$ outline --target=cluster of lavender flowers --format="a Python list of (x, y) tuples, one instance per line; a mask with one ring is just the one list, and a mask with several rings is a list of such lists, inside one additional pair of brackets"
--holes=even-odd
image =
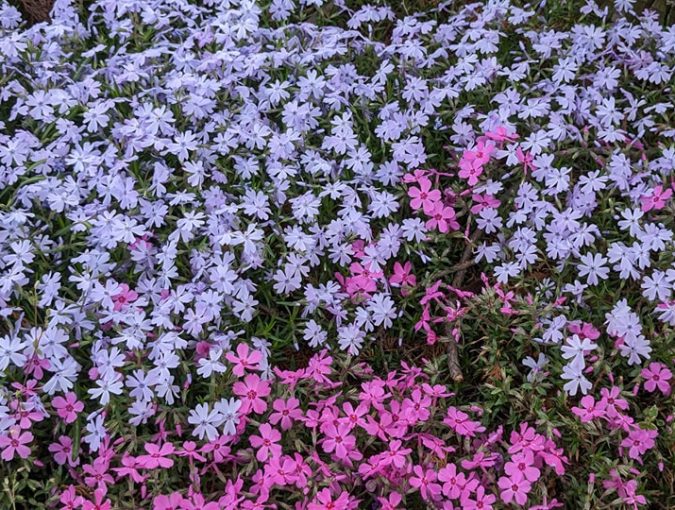
[[(560, 388), (571, 396), (587, 395), (603, 370), (601, 352), (619, 351), (629, 377), (643, 377), (668, 397), (671, 359), (653, 356), (653, 336), (672, 339), (675, 322), (674, 200), (675, 138), (672, 82), (675, 69), (675, 27), (663, 27), (654, 13), (635, 13), (631, 1), (617, 0), (611, 12), (587, 0), (576, 23), (557, 30), (536, 7), (505, 0), (477, 2), (457, 7), (451, 0), (401, 18), (392, 7), (366, 5), (353, 11), (344, 1), (302, 0), (139, 1), (97, 0), (83, 14), (73, 0), (56, 0), (50, 22), (27, 27), (16, 8), (0, 0), (0, 436), (4, 460), (30, 456), (33, 424), (60, 418), (60, 427), (76, 427), (90, 454), (108, 451), (120, 427), (157, 426), (176, 407), (195, 438), (211, 442), (235, 432), (238, 417), (250, 412), (239, 400), (257, 389), (242, 384), (223, 397), (215, 388), (232, 363), (248, 360), (265, 380), (275, 379), (274, 364), (286, 350), (329, 348), (356, 356), (385, 334), (403, 344), (421, 343), (415, 323), (435, 342), (439, 322), (453, 330), (448, 338), (459, 343), (472, 327), (462, 321), (485, 297), (441, 284), (434, 271), (455, 263), (449, 255), (471, 247), (473, 260), (459, 262), (484, 272), (484, 291), (498, 294), (504, 315), (526, 313), (535, 317), (529, 337), (539, 356), (523, 358), (533, 381), (553, 358), (562, 358)], [(256, 355), (232, 349), (249, 342)], [(615, 425), (616, 415), (595, 415)]]

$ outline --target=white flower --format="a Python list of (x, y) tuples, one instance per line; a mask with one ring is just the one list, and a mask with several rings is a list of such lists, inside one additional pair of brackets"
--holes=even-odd
[(214, 404), (214, 411), (221, 415), (220, 422), (217, 426), (223, 425), (223, 433), (226, 435), (236, 435), (236, 427), (240, 420), (237, 412), (241, 406), (241, 402), (239, 399), (231, 398), (229, 399), (222, 399)]
[(209, 351), (208, 357), (202, 358), (199, 361), (199, 367), (197, 370), (198, 374), (205, 378), (209, 378), (214, 372), (220, 374), (226, 372), (226, 367), (220, 360), (223, 354), (222, 348), (212, 347)]
[(587, 276), (587, 283), (590, 285), (596, 285), (599, 283), (599, 279), (606, 280), (609, 274), (609, 269), (604, 266), (607, 262), (607, 258), (599, 254), (590, 254), (590, 253), (580, 257), (581, 263), (577, 265), (580, 277)]
[(396, 318), (396, 310), (394, 306), (394, 302), (388, 295), (381, 293), (379, 293), (374, 295), (372, 299), (368, 303), (367, 307), (371, 315), (373, 321), (376, 326), (382, 325), (386, 328), (390, 328), (392, 325), (392, 320)]
[(218, 433), (216, 426), (222, 422), (222, 415), (216, 410), (209, 411), (209, 407), (208, 404), (198, 404), (195, 409), (190, 411), (188, 418), (188, 423), (196, 426), (193, 431), (193, 435), (198, 436), (201, 440), (205, 435), (210, 442), (214, 440), (218, 437)]
[(583, 375), (584, 365), (573, 362), (564, 366), (561, 378), (568, 381), (562, 388), (571, 396), (575, 396), (580, 389), (581, 393), (585, 395), (592, 386), (589, 380)]
[(597, 348), (597, 345), (588, 338), (581, 339), (578, 335), (574, 335), (566, 340), (567, 344), (561, 347), (563, 353), (562, 356), (565, 359), (572, 359), (572, 361), (580, 364), (584, 364), (584, 352), (593, 350)]

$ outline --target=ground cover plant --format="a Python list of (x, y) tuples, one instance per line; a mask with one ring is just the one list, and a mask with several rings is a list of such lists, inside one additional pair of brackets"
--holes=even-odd
[(619, 509), (675, 507), (673, 360), (675, 356), (675, 144), (674, 105), (675, 27), (632, 2), (429, 2), (102, 0), (82, 3), (56, 0), (49, 22), (28, 25), (16, 7), (2, 0), (0, 15), (0, 509), (307, 509)]

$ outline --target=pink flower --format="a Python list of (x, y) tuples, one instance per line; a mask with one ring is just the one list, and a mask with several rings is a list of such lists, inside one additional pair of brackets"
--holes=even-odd
[(540, 475), (540, 470), (534, 466), (534, 454), (529, 450), (525, 450), (512, 456), (510, 463), (509, 461), (505, 465), (505, 470), (506, 474), (512, 477), (519, 474), (532, 483), (539, 479)]
[(229, 442), (229, 437), (223, 434), (217, 437), (203, 446), (201, 450), (202, 453), (212, 453), (214, 462), (216, 463), (220, 463), (224, 462), (230, 458), (231, 448), (225, 444)]
[(10, 401), (10, 405), (15, 411), (15, 416), (18, 426), (22, 429), (30, 429), (34, 422), (39, 422), (43, 420), (45, 416), (42, 412), (38, 410), (33, 402), (29, 401), (21, 403), (17, 400)]
[(410, 477), (410, 485), (415, 488), (419, 489), (421, 495), (424, 500), (437, 500), (441, 493), (441, 484), (436, 483), (437, 475), (435, 471), (431, 469), (424, 470), (423, 466), (417, 465), (413, 469), (413, 476)]
[(518, 139), (518, 134), (510, 131), (507, 127), (503, 126), (498, 126), (491, 131), (486, 132), (485, 135), (489, 139), (501, 142), (504, 141), (514, 141)]
[(400, 469), (404, 467), (407, 462), (407, 457), (405, 457), (413, 451), (408, 448), (401, 448), (402, 444), (401, 440), (393, 440), (389, 445), (389, 450), (383, 453), (383, 461), (384, 465), (392, 465)]
[(195, 493), (190, 496), (190, 499), (184, 499), (180, 504), (180, 508), (184, 510), (218, 510), (221, 508), (217, 502), (209, 502), (207, 503), (203, 495), (199, 493)]
[(259, 427), (260, 436), (256, 435), (251, 435), (249, 439), (251, 445), (257, 450), (256, 457), (260, 462), (266, 462), (270, 457), (275, 458), (280, 456), (282, 452), (282, 448), (278, 443), (282, 436), (280, 432), (269, 425), (270, 424), (265, 423)]
[(430, 415), (429, 407), (431, 406), (432, 402), (431, 397), (427, 396), (420, 389), (416, 388), (411, 392), (411, 398), (404, 399), (403, 404), (404, 413), (409, 422), (412, 424), (419, 422), (423, 422), (429, 419)]
[(470, 150), (465, 150), (461, 159), (468, 161), (477, 161), (480, 165), (484, 165), (490, 161), (491, 156), (495, 149), (495, 144), (491, 140), (479, 139), (478, 143)]
[(172, 443), (166, 443), (161, 446), (151, 443), (147, 443), (143, 446), (148, 455), (142, 455), (137, 458), (139, 465), (139, 467), (147, 469), (154, 469), (158, 467), (165, 468), (173, 467), (174, 461), (165, 457), (174, 453), (174, 447)]
[(83, 465), (83, 470), (85, 474), (85, 484), (90, 487), (95, 487), (98, 489), (105, 489), (108, 484), (113, 484), (115, 479), (108, 473), (109, 467), (109, 460), (104, 457), (99, 457), (94, 460), (93, 464), (87, 464)]
[(329, 384), (330, 380), (327, 376), (332, 373), (331, 365), (333, 361), (332, 357), (328, 355), (328, 351), (324, 349), (310, 359), (305, 373), (306, 377), (310, 378), (317, 383), (322, 384)]
[(456, 214), (453, 208), (444, 206), (441, 202), (437, 202), (433, 210), (428, 213), (429, 218), (426, 223), (427, 229), (432, 230), (436, 228), (442, 233), (447, 233), (450, 229), (455, 230), (459, 230), (459, 225), (456, 220)]
[(387, 498), (381, 497), (377, 498), (380, 505), (380, 510), (399, 510), (399, 504), (401, 503), (402, 497), (398, 492), (391, 492)]
[(628, 402), (624, 399), (620, 398), (620, 388), (615, 386), (609, 389), (605, 388), (601, 388), (601, 401), (598, 405), (604, 404), (606, 406), (607, 416), (611, 418), (621, 415), (621, 410), (625, 410), (629, 408)]
[(60, 503), (64, 505), (60, 510), (74, 510), (81, 507), (84, 501), (82, 497), (77, 495), (75, 487), (76, 486), (70, 485), (67, 489), (62, 492), (59, 499)]
[(476, 490), (475, 499), (467, 498), (462, 501), (462, 510), (492, 510), (492, 504), (496, 501), (497, 497), (491, 494), (486, 494), (483, 486), (479, 485)]
[(630, 449), (629, 450), (628, 454), (631, 459), (641, 460), (641, 456), (654, 446), (656, 437), (658, 436), (658, 432), (655, 430), (647, 430), (637, 427), (630, 431), (629, 436), (624, 439), (621, 443), (621, 447)]
[(663, 209), (673, 193), (672, 189), (669, 188), (664, 191), (663, 186), (659, 185), (652, 190), (651, 194), (641, 196), (641, 207), (643, 212), (647, 212), (653, 209), (658, 210)]
[(470, 420), (467, 414), (451, 406), (448, 408), (447, 415), (443, 422), (445, 424), (451, 427), (458, 435), (463, 436), (474, 437), (476, 433), (484, 432), (485, 428), (478, 422)]
[(239, 377), (243, 376), (246, 371), (253, 371), (259, 369), (259, 363), (262, 359), (262, 354), (258, 351), (251, 351), (250, 354), (248, 345), (244, 343), (240, 343), (237, 347), (237, 353), (236, 355), (230, 352), (226, 354), (226, 359), (235, 365), (232, 370), (235, 375)]
[(201, 455), (197, 449), (196, 443), (192, 441), (187, 441), (182, 444), (183, 449), (176, 452), (176, 455), (183, 457), (188, 457), (192, 460), (196, 460), (204, 463), (206, 459)]
[(501, 490), (500, 497), (505, 503), (509, 503), (514, 500), (520, 505), (524, 505), (527, 500), (531, 486), (530, 482), (526, 480), (522, 474), (517, 473), (509, 477), (501, 477), (498, 481), (498, 485)]
[(258, 375), (250, 374), (245, 377), (244, 381), (238, 381), (233, 386), (233, 390), (234, 394), (241, 397), (241, 405), (240, 412), (245, 415), (252, 409), (255, 413), (260, 414), (266, 411), (267, 407), (267, 402), (262, 399), (270, 394), (270, 386), (268, 382), (262, 381)]
[(350, 402), (343, 403), (344, 418), (340, 418), (340, 423), (344, 422), (351, 428), (358, 426), (362, 426), (365, 422), (363, 417), (367, 414), (368, 410), (368, 406), (362, 403), (355, 408), (353, 406)]
[(664, 364), (657, 362), (653, 362), (641, 371), (641, 376), (646, 380), (644, 384), (645, 389), (649, 392), (653, 392), (658, 388), (664, 395), (668, 396), (671, 391), (671, 386), (670, 381), (672, 377), (672, 373)]
[(412, 273), (412, 266), (409, 261), (402, 265), (398, 262), (395, 262), (393, 269), (394, 273), (389, 279), (389, 283), (394, 287), (405, 286), (414, 287), (416, 284), (416, 277)]
[(496, 208), (500, 206), (500, 201), (495, 198), (491, 195), (487, 193), (483, 195), (479, 194), (472, 194), (472, 200), (475, 204), (470, 209), (473, 214), (479, 214), (483, 209), (490, 208)]
[(450, 499), (458, 499), (462, 492), (466, 483), (466, 476), (462, 473), (457, 473), (457, 467), (454, 463), (450, 463), (438, 471), (438, 480), (444, 483), (442, 489), (444, 495)]
[(100, 488), (94, 491), (94, 501), (84, 500), (83, 505), (83, 510), (111, 510), (111, 504), (110, 500), (104, 500), (106, 493), (105, 488)]
[(77, 394), (70, 392), (65, 395), (65, 398), (58, 396), (52, 400), (52, 404), (57, 411), (58, 416), (64, 420), (64, 422), (68, 424), (73, 422), (77, 419), (77, 415), (84, 409), (84, 404), (77, 399)]
[(328, 453), (335, 452), (335, 456), (339, 459), (346, 459), (349, 457), (349, 453), (355, 449), (356, 444), (356, 440), (354, 436), (350, 434), (350, 426), (344, 423), (336, 426), (331, 423), (326, 427), (325, 434), (326, 437), (323, 442), (322, 446), (325, 452)]
[(418, 180), (419, 188), (411, 187), (408, 191), (408, 196), (412, 198), (410, 204), (413, 209), (416, 210), (423, 208), (424, 212), (428, 214), (433, 210), (441, 198), (441, 192), (436, 189), (431, 189), (431, 182), (427, 177), (423, 177)]
[(490, 141), (480, 140), (473, 149), (469, 149), (465, 150), (459, 163), (460, 170), (458, 174), (461, 178), (467, 179), (470, 186), (474, 186), (478, 181), (478, 177), (483, 173), (483, 166), (490, 161), (491, 155), (495, 148), (494, 143)]
[(527, 174), (529, 170), (535, 169), (533, 162), (534, 159), (531, 153), (525, 152), (519, 146), (516, 151), (516, 155), (518, 160), (523, 166), (524, 173)]
[(34, 377), (39, 380), (44, 376), (44, 369), (47, 369), (51, 366), (49, 360), (40, 358), (35, 354), (30, 357), (24, 366), (24, 372), (29, 375), (34, 374)]
[(587, 338), (593, 340), (598, 339), (600, 335), (600, 331), (591, 324), (589, 323), (572, 323), (568, 326), (571, 333), (579, 335), (582, 339)]
[(123, 283), (118, 287), (121, 289), (119, 293), (113, 296), (112, 297), (114, 304), (114, 310), (119, 311), (123, 309), (127, 304), (132, 303), (138, 298), (138, 294), (134, 291), (129, 289), (128, 285)]
[(26, 444), (30, 443), (34, 438), (31, 432), (25, 431), (22, 434), (19, 428), (12, 428), (8, 435), (4, 435), (0, 436), (0, 448), (2, 451), (0, 458), (5, 461), (10, 461), (14, 458), (15, 454), (24, 459), (30, 455), (31, 449)]
[(60, 436), (57, 443), (53, 443), (49, 445), (48, 450), (53, 456), (57, 464), (62, 465), (68, 463), (72, 466), (76, 466), (78, 462), (71, 462), (71, 456), (73, 443), (71, 438), (67, 436)]
[(300, 401), (295, 398), (290, 398), (287, 400), (281, 399), (277, 399), (273, 402), (272, 407), (276, 411), (269, 416), (269, 420), (271, 424), (275, 425), (281, 422), (281, 430), (288, 430), (292, 427), (294, 420), (300, 419), (303, 415), (302, 411), (299, 408)]
[(270, 484), (275, 484), (283, 486), (293, 483), (295, 479), (295, 473), (297, 469), (297, 465), (294, 459), (289, 456), (279, 456), (271, 458), (265, 467), (265, 478), (267, 478)]
[(478, 183), (478, 178), (483, 172), (483, 167), (481, 162), (477, 159), (465, 160), (464, 158), (459, 162), (460, 170), (458, 174), (460, 178), (467, 179), (469, 186), (473, 186)]
[(586, 423), (600, 417), (604, 417), (606, 413), (606, 402), (602, 400), (596, 404), (594, 397), (590, 395), (586, 395), (580, 400), (581, 407), (572, 407), (573, 414), (579, 416), (582, 423)]
[(332, 497), (330, 489), (326, 488), (318, 492), (315, 499), (308, 505), (307, 510), (348, 510), (349, 508), (350, 498), (348, 492), (344, 491), (334, 500)]
[(175, 492), (169, 495), (160, 495), (155, 497), (153, 501), (153, 505), (152, 510), (179, 510), (184, 499), (179, 492)]
[(122, 456), (121, 461), (122, 467), (113, 469), (117, 476), (118, 480), (126, 476), (130, 477), (135, 483), (142, 483), (146, 477), (140, 474), (137, 468), (141, 467), (137, 458), (126, 453)]

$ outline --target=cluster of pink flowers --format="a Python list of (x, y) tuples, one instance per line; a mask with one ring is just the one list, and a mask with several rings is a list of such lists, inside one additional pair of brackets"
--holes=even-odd
[(461, 330), (458, 324), (460, 319), (467, 311), (467, 307), (463, 304), (464, 300), (470, 299), (474, 296), (473, 292), (457, 289), (438, 280), (425, 289), (425, 295), (419, 300), (422, 308), (421, 317), (414, 327), (415, 331), (423, 331), (428, 344), (434, 344), (441, 336), (445, 335), (446, 331), (439, 331), (443, 326), (447, 329), (455, 342), (461, 340)]
[[(553, 428), (546, 435), (525, 422), (509, 433), (501, 426), (491, 431), (481, 424), (482, 408), (458, 403), (446, 386), (434, 382), (422, 369), (404, 364), (403, 368), (378, 377), (367, 363), (354, 365), (347, 373), (325, 350), (312, 357), (305, 368), (294, 370), (275, 369), (272, 380), (260, 379), (260, 353), (241, 343), (226, 357), (231, 367), (231, 393), (242, 402), (236, 409), (235, 427), (199, 443), (184, 437), (190, 425), (177, 415), (156, 419), (157, 434), (140, 448), (126, 436), (105, 435), (95, 457), (87, 458), (66, 435), (48, 448), (57, 464), (67, 466), (74, 483), (57, 493), (60, 510), (99, 510), (111, 507), (110, 493), (121, 486), (136, 486), (141, 497), (152, 500), (152, 510), (221, 510), (273, 508), (281, 500), (301, 510), (357, 509), (364, 496), (370, 495), (388, 510), (405, 508), (406, 502), (419, 497), (432, 507), (447, 510), (454, 508), (490, 510), (498, 502), (536, 503), (535, 487), (549, 483), (553, 476), (563, 476), (568, 460), (554, 440), (561, 435)], [(2, 458), (9, 461), (15, 454), (27, 458), (31, 433), (15, 430), (4, 439)], [(186, 491), (158, 494), (152, 482), (162, 470), (185, 473)], [(72, 393), (51, 402), (54, 410), (67, 424), (81, 409), (81, 404)], [(226, 480), (225, 487), (212, 498), (208, 489), (214, 476)], [(557, 501), (541, 502), (539, 508), (557, 508)], [(354, 379), (350, 386), (358, 391), (345, 391), (344, 378)]]
[(457, 220), (456, 212), (451, 203), (444, 199), (440, 190), (434, 187), (429, 175), (436, 175), (437, 178), (439, 173), (430, 171), (416, 170), (415, 172), (408, 174), (403, 178), (403, 182), (409, 184), (408, 195), (411, 198), (410, 205), (414, 210), (421, 210), (426, 215), (427, 219), (425, 225), (428, 231), (438, 230), (441, 234), (460, 229)]

